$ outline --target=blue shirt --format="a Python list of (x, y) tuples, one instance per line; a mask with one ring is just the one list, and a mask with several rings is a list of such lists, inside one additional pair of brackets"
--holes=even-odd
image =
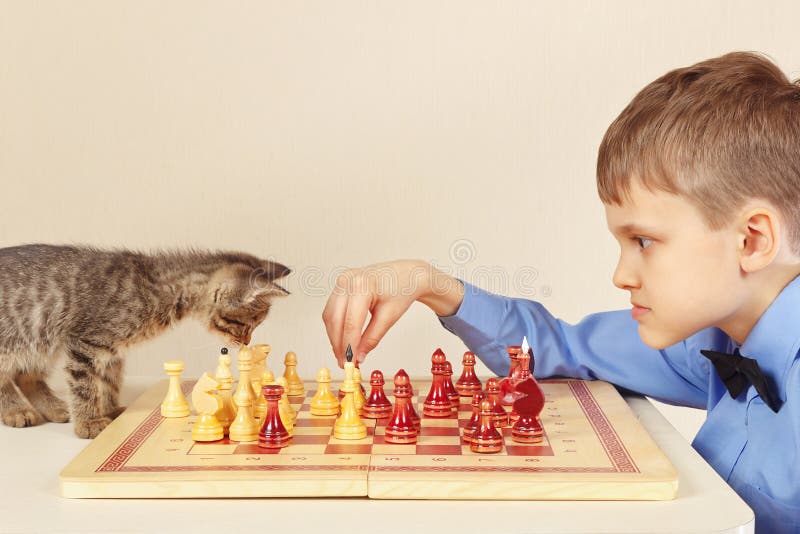
[[(539, 302), (495, 295), (467, 283), (464, 299), (455, 315), (439, 318), (444, 327), (456, 335), (496, 374), (505, 375), (510, 367), (505, 346), (518, 344), (527, 336), (535, 358), (535, 376), (540, 377), (561, 376), (604, 380), (669, 404), (705, 408), (708, 416), (691, 444), (706, 460), (755, 511), (757, 532), (800, 532), (800, 365), (797, 358), (800, 345), (800, 280), (800, 276), (786, 286), (760, 318), (741, 347), (719, 328), (709, 328), (663, 350), (652, 349), (643, 343), (638, 334), (638, 324), (627, 310), (603, 312), (590, 315), (573, 325), (553, 317)], [(731, 353), (738, 346), (742, 355), (756, 360), (782, 405), (778, 413), (774, 413), (751, 386), (734, 399), (730, 395), (710, 361), (700, 353), (701, 348)]]

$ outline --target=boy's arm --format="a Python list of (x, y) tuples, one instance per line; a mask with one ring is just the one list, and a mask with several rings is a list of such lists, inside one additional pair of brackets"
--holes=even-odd
[(506, 346), (519, 344), (526, 335), (533, 350), (536, 377), (567, 376), (585, 379), (601, 379), (665, 402), (702, 408), (706, 407), (709, 376), (708, 362), (699, 353), (700, 348), (710, 348), (721, 343), (720, 332), (704, 331), (685, 341), (662, 350), (652, 349), (643, 343), (638, 334), (638, 327), (628, 311), (615, 311), (592, 314), (573, 326), (555, 318), (539, 302), (495, 295), (462, 281), (464, 288), (463, 299), (455, 314), (439, 318), (442, 325), (460, 338), (497, 375), (507, 374), (509, 367)]

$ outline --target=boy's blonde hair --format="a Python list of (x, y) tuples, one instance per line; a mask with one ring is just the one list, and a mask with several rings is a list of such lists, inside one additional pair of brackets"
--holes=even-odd
[(597, 185), (602, 203), (618, 205), (628, 198), (632, 178), (647, 188), (681, 195), (696, 205), (703, 214), (710, 229), (715, 230), (726, 226), (747, 199), (756, 198), (766, 199), (778, 209), (785, 224), (790, 246), (794, 253), (800, 254), (800, 79), (792, 83), (773, 62), (756, 53), (734, 52), (669, 72), (643, 88), (609, 127), (599, 148), (597, 167)]

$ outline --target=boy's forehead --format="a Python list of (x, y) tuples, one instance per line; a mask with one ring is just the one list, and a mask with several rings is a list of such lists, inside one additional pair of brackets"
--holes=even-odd
[(684, 224), (687, 217), (694, 218), (694, 207), (685, 199), (673, 194), (661, 191), (651, 191), (633, 182), (628, 196), (620, 205), (604, 204), (606, 212), (607, 224), (610, 231), (615, 234), (638, 233), (653, 233), (667, 230), (677, 223)]

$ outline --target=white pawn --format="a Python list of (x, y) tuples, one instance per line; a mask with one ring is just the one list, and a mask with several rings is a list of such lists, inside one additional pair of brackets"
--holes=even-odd
[(233, 400), (237, 407), (237, 414), (229, 429), (229, 438), (234, 441), (246, 442), (251, 441), (257, 441), (258, 437), (259, 428), (253, 416), (253, 393), (251, 384), (249, 378), (252, 365), (252, 358), (251, 351), (246, 347), (242, 347), (238, 355), (238, 367), (240, 378)]
[(286, 379), (288, 388), (287, 395), (292, 396), (304, 396), (305, 394), (304, 385), (296, 370), (297, 364), (297, 357), (295, 353), (290, 351), (286, 353), (284, 361), (285, 367), (285, 371), (283, 377)]
[(175, 418), (188, 417), (190, 410), (181, 388), (180, 376), (184, 368), (184, 361), (175, 360), (164, 362), (164, 368), (169, 377), (169, 382), (167, 394), (161, 405), (161, 413), (162, 417)]

